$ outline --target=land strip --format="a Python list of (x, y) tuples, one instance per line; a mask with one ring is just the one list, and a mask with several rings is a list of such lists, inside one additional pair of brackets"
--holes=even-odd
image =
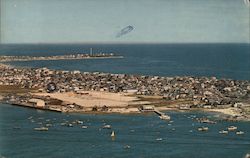
[(227, 119), (232, 120), (250, 120), (250, 83), (246, 79), (245, 81), (228, 79), (218, 79), (214, 77), (191, 77), (193, 76), (178, 77), (145, 76), (139, 75), (115, 74), (96, 72), (65, 71), (55, 70), (51, 70), (47, 68), (17, 68), (4, 65), (0, 65), (1, 72), (0, 75), (0, 93), (2, 102), (18, 105), (64, 112), (108, 112), (131, 113), (143, 111), (143, 107), (147, 111), (149, 106), (163, 110), (175, 109), (178, 110), (200, 110), (220, 112), (230, 115)]

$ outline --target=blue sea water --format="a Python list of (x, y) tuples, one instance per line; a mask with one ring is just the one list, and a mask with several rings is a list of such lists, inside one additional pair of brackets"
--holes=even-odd
[(121, 59), (100, 59), (78, 60), (70, 60), (64, 61), (60, 60), (56, 61), (42, 61), (12, 62), (10, 63), (18, 66), (39, 67), (48, 67), (54, 69), (69, 70), (73, 70), (77, 69), (83, 71), (95, 71), (117, 73), (139, 74), (150, 75), (173, 76), (182, 76), (186, 75), (193, 76), (215, 76), (219, 78), (228, 78), (246, 80), (250, 80), (250, 44), (131, 44), (97, 44), (79, 45), (73, 44), (75, 45), (4, 45), (0, 46), (0, 55), (29, 55), (38, 56), (81, 53), (89, 53), (89, 49), (93, 48), (94, 53), (101, 52), (114, 52), (119, 55), (123, 55), (125, 57)]
[[(170, 124), (168, 122), (161, 120), (154, 114), (144, 115), (121, 115), (115, 114), (111, 115), (75, 114), (70, 115), (12, 106), (1, 103), (0, 108), (1, 115), (0, 116), (0, 153), (4, 156), (13, 158), (44, 157), (80, 157), (136, 157), (167, 157), (180, 158), (184, 157), (197, 158), (202, 158), (209, 157), (220, 158), (224, 157), (231, 158), (240, 158), (250, 151), (250, 126), (249, 122), (228, 122), (220, 121), (214, 125), (208, 125), (210, 131), (206, 132), (200, 132), (196, 129), (203, 125), (191, 119), (194, 115), (198, 117), (205, 116), (216, 117), (212, 114), (208, 114), (195, 112), (191, 113), (186, 113), (168, 112), (174, 122)], [(232, 132), (227, 135), (219, 134), (219, 130), (225, 129), (231, 125), (236, 125), (241, 130), (247, 132), (240, 136)], [(61, 126), (60, 124), (66, 120), (70, 122), (81, 119), (88, 128), (83, 130), (79, 124), (72, 127)], [(47, 132), (39, 131), (34, 131), (33, 128), (42, 126), (38, 123), (46, 124), (48, 119), (53, 125)], [(101, 129), (104, 123), (112, 125), (112, 129)], [(116, 134), (115, 140), (112, 140), (110, 136), (112, 130), (114, 130)], [(124, 148), (127, 144), (131, 147), (128, 149)], [(33, 123), (28, 118), (33, 116)], [(157, 138), (162, 138), (162, 140), (157, 140)], [(13, 128), (18, 126), (20, 129)]]
[[(242, 158), (246, 153), (250, 153), (250, 122), (231, 122), (219, 121), (214, 125), (208, 125), (209, 129), (208, 132), (198, 132), (197, 129), (201, 124), (193, 120), (194, 115), (198, 117), (205, 116), (211, 117), (217, 119), (213, 113), (191, 112), (182, 113), (172, 112), (166, 112), (172, 117), (173, 123), (169, 123), (161, 120), (154, 114), (144, 115), (121, 115), (117, 114), (107, 115), (81, 114), (64, 114), (25, 108), (4, 104), (0, 104), (0, 155), (8, 158), (51, 157), (80, 157), (95, 157), (164, 157), (179, 158), (184, 157), (201, 158), (210, 157), (219, 158), (223, 157), (232, 158)], [(229, 78), (245, 80), (250, 80), (250, 45), (244, 44), (204, 44), (130, 45), (111, 45), (100, 44), (96, 45), (0, 45), (0, 55), (53, 55), (79, 53), (88, 52), (89, 48), (93, 47), (95, 52), (118, 52), (116, 53), (125, 57), (121, 59), (97, 59), (66, 61), (43, 61), (11, 62), (12, 65), (28, 67), (48, 67), (54, 69), (68, 70), (95, 71), (105, 72), (169, 76), (182, 76), (186, 75), (195, 76), (215, 76), (219, 78)], [(231, 125), (235, 125), (246, 134), (240, 136), (231, 131), (228, 135), (224, 135), (217, 133)], [(63, 121), (83, 120), (88, 129), (82, 129), (80, 125), (75, 125), (71, 127), (60, 126)], [(53, 125), (47, 132), (38, 131), (34, 131), (33, 128), (42, 126), (39, 123), (45, 124), (48, 118)], [(112, 130), (102, 129), (102, 126), (106, 123), (112, 125)], [(113, 129), (116, 133), (116, 139), (112, 141), (110, 134)], [(29, 119), (32, 115), (35, 122), (33, 122)], [(131, 146), (129, 149), (123, 148), (127, 145)], [(157, 138), (162, 138), (162, 140), (157, 140)]]

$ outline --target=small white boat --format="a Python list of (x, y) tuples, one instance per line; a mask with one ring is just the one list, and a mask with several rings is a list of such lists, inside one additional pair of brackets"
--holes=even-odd
[(115, 132), (113, 131), (112, 130), (111, 137), (115, 137)]
[(124, 147), (125, 149), (129, 149), (132, 148), (128, 145), (125, 145)]
[(162, 141), (164, 139), (160, 138), (155, 139), (158, 141)]
[(48, 131), (48, 128), (46, 127), (40, 127), (38, 128), (34, 128), (34, 130), (41, 131)]
[(243, 135), (245, 133), (242, 131), (237, 131), (236, 134), (239, 135)]
[(52, 124), (47, 124), (44, 126), (48, 127), (52, 127)]
[(208, 127), (200, 127), (199, 126), (198, 131), (208, 131)]
[(105, 125), (104, 124), (103, 129), (111, 129), (111, 125)]
[(76, 123), (79, 124), (83, 124), (83, 121), (77, 120)]
[(85, 126), (80, 127), (83, 129), (87, 129), (89, 127)]
[(228, 126), (228, 131), (233, 131), (237, 130), (237, 127), (235, 126), (230, 126), (229, 128)]
[(162, 115), (158, 117), (161, 119), (164, 120), (170, 120), (170, 116), (166, 115)]
[(228, 131), (224, 130), (222, 130), (218, 132), (221, 134), (228, 134)]

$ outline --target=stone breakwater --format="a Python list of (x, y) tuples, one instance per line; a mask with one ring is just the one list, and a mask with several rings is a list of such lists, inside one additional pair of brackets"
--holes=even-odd
[(225, 108), (225, 105), (230, 106), (241, 106), (246, 103), (249, 104), (250, 98), (250, 82), (247, 80), (244, 81), (228, 79), (218, 79), (215, 77), (171, 77), (149, 76), (105, 73), (97, 72), (64, 71), (55, 70), (51, 70), (47, 68), (19, 68), (9, 67), (2, 65), (0, 68), (0, 85), (17, 85), (24, 88), (36, 89), (41, 92), (46, 92), (48, 83), (55, 83), (56, 87), (57, 87), (55, 91), (59, 93), (73, 92), (77, 93), (80, 91), (97, 91), (119, 93), (117, 92), (129, 93), (138, 96), (159, 96), (165, 100), (172, 101), (187, 100), (192, 103), (189, 107), (196, 108)]
[(65, 55), (47, 56), (0, 56), (0, 62), (20, 61), (25, 61), (42, 60), (67, 60), (82, 59), (99, 58), (122, 58), (122, 56), (115, 55), (114, 53), (99, 53), (95, 54), (75, 54)]

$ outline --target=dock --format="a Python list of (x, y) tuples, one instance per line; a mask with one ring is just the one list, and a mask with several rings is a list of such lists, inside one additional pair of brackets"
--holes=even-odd
[(159, 118), (163, 120), (169, 120), (172, 118), (170, 116), (156, 109), (154, 109), (154, 111), (158, 116), (159, 114)]

